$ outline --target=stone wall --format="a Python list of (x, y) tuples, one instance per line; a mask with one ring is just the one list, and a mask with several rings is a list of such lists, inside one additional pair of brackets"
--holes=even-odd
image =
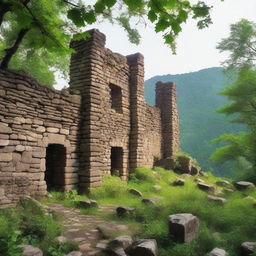
[(129, 170), (140, 166), (153, 167), (155, 160), (171, 156), (177, 152), (179, 145), (178, 113), (176, 107), (176, 92), (175, 85), (171, 83), (158, 83), (156, 89), (156, 108), (144, 103), (144, 57), (139, 53), (127, 56), (122, 56), (105, 48), (105, 35), (96, 30), (90, 30), (90, 39), (72, 42), (71, 47), (77, 52), (71, 56), (70, 77), (70, 89), (61, 91), (54, 90), (40, 84), (26, 74), (10, 71), (0, 70), (0, 205), (15, 202), (21, 196), (27, 194), (45, 195), (49, 188), (68, 190), (78, 186), (80, 192), (87, 191), (91, 188), (99, 186), (104, 174), (115, 174), (118, 169), (120, 177), (124, 180), (128, 178)]
[(0, 70), (0, 172), (0, 205), (12, 203), (18, 200), (20, 196), (27, 194), (46, 195), (45, 171), (46, 167), (46, 151), (49, 144), (58, 144), (62, 145), (66, 148), (64, 173), (60, 174), (59, 186), (66, 190), (73, 188), (78, 182), (78, 177), (79, 163), (77, 160), (78, 129), (80, 116), (80, 95), (72, 95), (67, 92), (59, 92), (39, 84), (33, 79), (26, 74), (5, 70), (7, 71)]

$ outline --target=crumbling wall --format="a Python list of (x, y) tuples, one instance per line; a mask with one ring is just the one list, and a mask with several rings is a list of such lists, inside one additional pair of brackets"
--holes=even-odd
[(66, 91), (60, 92), (39, 84), (37, 81), (25, 74), (6, 70), (0, 70), (0, 176), (0, 205), (5, 204), (9, 204), (17, 201), (19, 197), (28, 194), (46, 195), (45, 171), (46, 161), (46, 149), (49, 144), (58, 144), (63, 145), (66, 149), (66, 161), (63, 176), (63, 189), (67, 190), (72, 188), (78, 184), (78, 173), (79, 167), (77, 146), (78, 142), (78, 131), (80, 119), (80, 95), (72, 95)]

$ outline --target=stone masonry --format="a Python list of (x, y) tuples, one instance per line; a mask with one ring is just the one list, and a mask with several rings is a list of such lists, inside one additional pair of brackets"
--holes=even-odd
[(69, 89), (58, 91), (40, 84), (34, 79), (22, 72), (7, 70), (0, 70), (0, 206), (15, 203), (22, 195), (35, 195), (44, 196), (48, 189), (68, 190), (77, 188), (82, 192), (87, 192), (90, 188), (99, 186), (103, 175), (118, 173), (123, 180), (127, 179), (130, 170), (140, 166), (153, 167), (155, 160), (169, 157), (175, 155), (179, 148), (179, 135), (178, 114), (176, 106), (176, 86), (172, 83), (158, 83), (156, 87), (156, 108), (144, 103), (144, 58), (140, 53), (124, 57), (105, 48), (105, 35), (96, 30), (90, 30), (91, 37), (87, 40), (73, 41), (70, 46), (76, 51), (71, 57), (70, 76), (70, 85)]

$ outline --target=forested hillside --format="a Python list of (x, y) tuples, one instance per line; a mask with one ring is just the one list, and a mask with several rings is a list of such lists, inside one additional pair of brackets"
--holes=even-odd
[(228, 81), (221, 68), (216, 67), (189, 73), (176, 75), (170, 75), (156, 76), (150, 79), (145, 82), (145, 99), (148, 104), (154, 105), (155, 99), (155, 84), (157, 81), (161, 81), (165, 82), (170, 81), (177, 83), (177, 100), (179, 112), (181, 133), (181, 150), (188, 153), (197, 159), (201, 165), (206, 170), (213, 170), (214, 173), (219, 175), (231, 175), (227, 167), (218, 166), (209, 160), (209, 156), (215, 149), (218, 145), (210, 141), (215, 138), (224, 133), (236, 132), (242, 129), (240, 125), (228, 122), (228, 118), (224, 115), (215, 112), (218, 108), (228, 103), (226, 98), (217, 94), (225, 87)]

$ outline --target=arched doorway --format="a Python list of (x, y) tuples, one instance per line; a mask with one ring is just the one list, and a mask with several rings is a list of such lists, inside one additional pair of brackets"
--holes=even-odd
[(66, 149), (63, 145), (59, 144), (49, 144), (46, 150), (46, 166), (45, 179), (48, 191), (51, 190), (64, 190), (65, 185), (65, 181), (64, 174), (66, 163)]

